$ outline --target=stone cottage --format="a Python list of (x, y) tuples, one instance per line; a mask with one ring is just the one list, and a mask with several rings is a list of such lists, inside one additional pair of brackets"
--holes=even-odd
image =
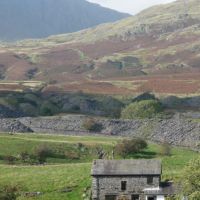
[(171, 182), (165, 183), (161, 183), (161, 176), (162, 170), (161, 161), (157, 160), (151, 160), (140, 160), (95, 160), (93, 164), (91, 172), (92, 178), (92, 200), (164, 200), (168, 196), (173, 195), (177, 192), (175, 188)]

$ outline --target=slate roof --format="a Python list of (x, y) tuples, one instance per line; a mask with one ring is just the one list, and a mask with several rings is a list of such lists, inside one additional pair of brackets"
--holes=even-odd
[(96, 176), (106, 175), (110, 176), (121, 175), (160, 175), (162, 171), (161, 162), (160, 160), (150, 159), (152, 160), (145, 159), (141, 159), (139, 160), (95, 160), (93, 163), (92, 169), (91, 171), (91, 175)]

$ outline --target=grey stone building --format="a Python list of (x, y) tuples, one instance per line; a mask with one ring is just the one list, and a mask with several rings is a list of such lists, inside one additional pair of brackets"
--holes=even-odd
[(176, 190), (172, 183), (161, 183), (161, 176), (162, 170), (161, 161), (157, 160), (95, 160), (93, 164), (91, 172), (92, 178), (92, 200), (164, 200), (166, 196), (174, 195), (176, 192)]

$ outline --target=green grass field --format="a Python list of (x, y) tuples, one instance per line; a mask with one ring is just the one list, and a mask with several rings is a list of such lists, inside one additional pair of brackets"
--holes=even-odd
[[(113, 137), (85, 136), (63, 136), (47, 135), (25, 134), (10, 135), (6, 134), (0, 134), (0, 186), (11, 185), (18, 185), (23, 192), (42, 192), (42, 195), (37, 197), (24, 197), (22, 196), (17, 199), (22, 200), (28, 199), (49, 200), (59, 200), (63, 199), (72, 200), (78, 200), (82, 198), (85, 188), (90, 187), (91, 182), (90, 173), (91, 165), (92, 161), (95, 157), (94, 151), (96, 146), (100, 145), (108, 152), (112, 149), (113, 145), (121, 138)], [(67, 151), (79, 143), (84, 144), (88, 149), (82, 157), (77, 160), (61, 159), (51, 158), (47, 159), (47, 164), (43, 165), (22, 165), (24, 164), (7, 165), (2, 158), (6, 155), (10, 155), (17, 156), (22, 151), (32, 152), (37, 145), (44, 144), (54, 148), (61, 148)], [(129, 158), (139, 159), (140, 158), (157, 158), (163, 160), (163, 179), (177, 179), (181, 174), (184, 167), (188, 161), (199, 156), (198, 153), (188, 150), (180, 148), (172, 148), (172, 156), (165, 156), (163, 157), (159, 155), (160, 146), (155, 144), (149, 144), (147, 149), (146, 149), (141, 153), (129, 156)], [(70, 192), (61, 192), (64, 190), (73, 190)]]

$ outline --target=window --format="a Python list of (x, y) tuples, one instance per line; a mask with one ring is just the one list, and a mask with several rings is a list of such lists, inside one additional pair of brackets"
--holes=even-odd
[(149, 185), (153, 184), (153, 178), (154, 177), (151, 176), (147, 177), (147, 184), (149, 184)]
[(116, 200), (116, 195), (106, 195), (105, 198), (105, 200)]
[(126, 181), (122, 181), (121, 184), (121, 190), (124, 191), (126, 190), (127, 182)]
[(131, 200), (139, 200), (139, 195), (132, 195)]

